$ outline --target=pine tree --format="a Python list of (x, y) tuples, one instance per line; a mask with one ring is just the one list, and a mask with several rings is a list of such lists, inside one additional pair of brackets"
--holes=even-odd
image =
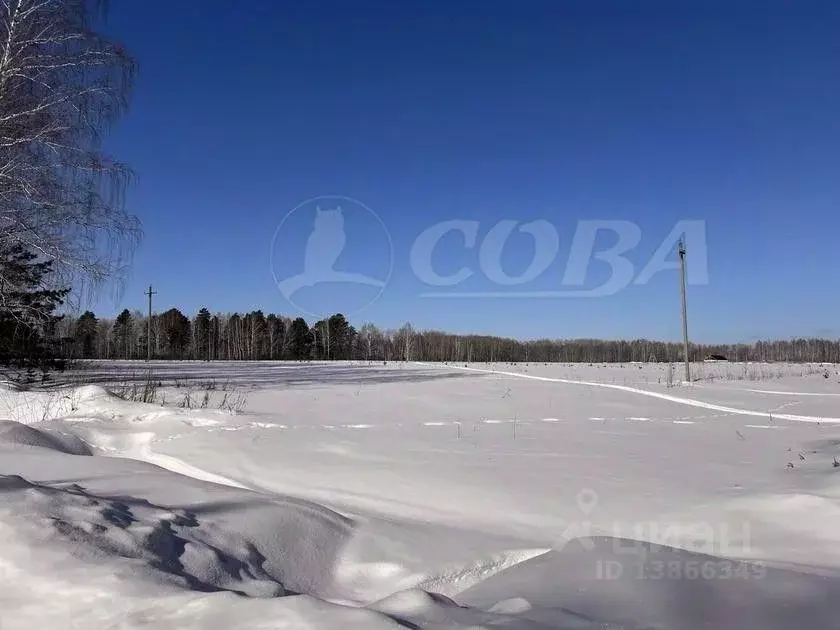
[(73, 334), (74, 343), (76, 347), (75, 350), (78, 355), (83, 358), (96, 358), (96, 340), (98, 321), (94, 313), (90, 311), (87, 311), (80, 316), (76, 322)]
[(18, 243), (5, 243), (0, 246), (0, 362), (7, 364), (18, 364), (26, 362), (41, 362), (50, 356), (51, 350), (48, 345), (48, 334), (60, 317), (53, 314), (62, 303), (70, 290), (50, 288), (46, 281), (53, 268), (53, 261), (41, 259)]
[(118, 316), (113, 325), (112, 333), (115, 349), (115, 356), (119, 358), (132, 358), (132, 343), (134, 327), (132, 314), (125, 308)]
[(167, 347), (167, 354), (168, 358), (177, 359), (184, 359), (188, 352), (190, 347), (191, 337), (191, 322), (182, 312), (175, 308), (168, 310), (159, 316), (163, 330), (163, 334)]
[(351, 350), (353, 341), (356, 331), (351, 326), (343, 314), (337, 313), (329, 318), (327, 325), (330, 343), (330, 359), (345, 360), (351, 358)]
[(195, 319), (195, 330), (196, 340), (195, 357), (204, 359), (210, 361), (210, 342), (211, 316), (209, 312), (206, 308), (201, 308), (198, 313)]
[(292, 359), (299, 360), (309, 359), (311, 357), (312, 345), (312, 335), (308, 325), (303, 318), (299, 317), (292, 321), (290, 328), (290, 336), (289, 353)]

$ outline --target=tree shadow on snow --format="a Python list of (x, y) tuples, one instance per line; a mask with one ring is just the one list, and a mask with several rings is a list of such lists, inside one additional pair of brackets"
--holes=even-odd
[(481, 378), (487, 375), (407, 366), (388, 367), (375, 364), (308, 363), (266, 364), (244, 362), (219, 364), (213, 363), (152, 363), (147, 365), (140, 363), (127, 366), (120, 364), (109, 366), (86, 366), (61, 375), (44, 387), (58, 387), (76, 383), (107, 385), (112, 384), (142, 384), (151, 379), (168, 387), (177, 384), (186, 387), (194, 387), (231, 385), (256, 389), (283, 386), (320, 385), (355, 385), (395, 383), (417, 383), (450, 379)]

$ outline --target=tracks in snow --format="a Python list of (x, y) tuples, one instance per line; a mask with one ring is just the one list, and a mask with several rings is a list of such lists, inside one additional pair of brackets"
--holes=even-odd
[[(769, 412), (737, 408), (693, 399), (676, 396), (623, 385), (584, 381), (534, 375), (464, 366), (446, 365), (447, 368), (480, 373), (493, 374), (517, 378), (582, 386), (596, 387), (621, 391), (637, 395), (646, 396), (689, 406), (697, 407), (729, 414), (752, 416), (766, 418)], [(775, 419), (799, 422), (813, 422), (840, 423), (840, 418), (834, 417), (824, 417), (790, 414), (772, 414)], [(441, 367), (438, 365), (421, 362), (415, 362), (415, 364), (430, 367)]]

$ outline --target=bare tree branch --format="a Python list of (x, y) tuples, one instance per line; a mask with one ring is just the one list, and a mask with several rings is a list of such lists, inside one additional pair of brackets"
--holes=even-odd
[[(142, 234), (138, 220), (124, 211), (124, 193), (133, 176), (129, 168), (102, 152), (101, 139), (108, 127), (126, 112), (137, 66), (122, 46), (93, 31), (95, 21), (104, 14), (105, 4), (96, 0), (0, 0), (0, 243), (18, 243), (54, 263), (56, 272), (54, 281), (77, 288), (77, 297), (88, 296), (112, 281), (121, 288), (130, 260)], [(0, 279), (0, 292), (8, 283), (7, 279)]]

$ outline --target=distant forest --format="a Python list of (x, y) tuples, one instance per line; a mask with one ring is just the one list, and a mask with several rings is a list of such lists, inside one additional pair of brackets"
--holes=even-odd
[[(293, 318), (256, 311), (244, 314), (212, 314), (204, 308), (191, 318), (174, 308), (151, 317), (152, 359), (200, 360), (330, 360), (496, 362), (577, 362), (682, 361), (683, 344), (648, 340), (549, 339), (526, 341), (483, 335), (461, 335), (429, 330), (417, 330), (408, 323), (395, 330), (383, 330), (369, 323), (356, 328), (340, 313), (310, 325), (302, 318)], [(64, 359), (144, 359), (147, 354), (148, 317), (139, 312), (124, 310), (114, 319), (99, 318), (89, 310), (77, 318), (65, 316), (54, 321), (48, 336), (51, 351)], [(694, 344), (690, 346), (690, 359), (699, 361), (716, 354), (737, 361), (840, 362), (840, 341), (813, 338), (756, 342), (752, 344)]]
[[(666, 362), (683, 360), (682, 343), (648, 340), (548, 339), (527, 341), (482, 335), (462, 335), (430, 330), (416, 330), (409, 322), (396, 329), (381, 329), (368, 322), (356, 327), (340, 312), (311, 325), (303, 319), (255, 311), (243, 314), (212, 314), (206, 307), (190, 318), (175, 307), (149, 317), (138, 311), (123, 310), (115, 319), (100, 318), (88, 310), (78, 317), (57, 314), (70, 290), (51, 288), (44, 280), (52, 273), (54, 265), (19, 245), (0, 242), (0, 279), (8, 282), (0, 290), (0, 365), (35, 366), (77, 359), (145, 359), (150, 336), (152, 359), (196, 360), (329, 360), (492, 362)], [(733, 361), (840, 362), (840, 341), (813, 338), (756, 342), (752, 344), (693, 344), (688, 350), (693, 361), (719, 355)]]

